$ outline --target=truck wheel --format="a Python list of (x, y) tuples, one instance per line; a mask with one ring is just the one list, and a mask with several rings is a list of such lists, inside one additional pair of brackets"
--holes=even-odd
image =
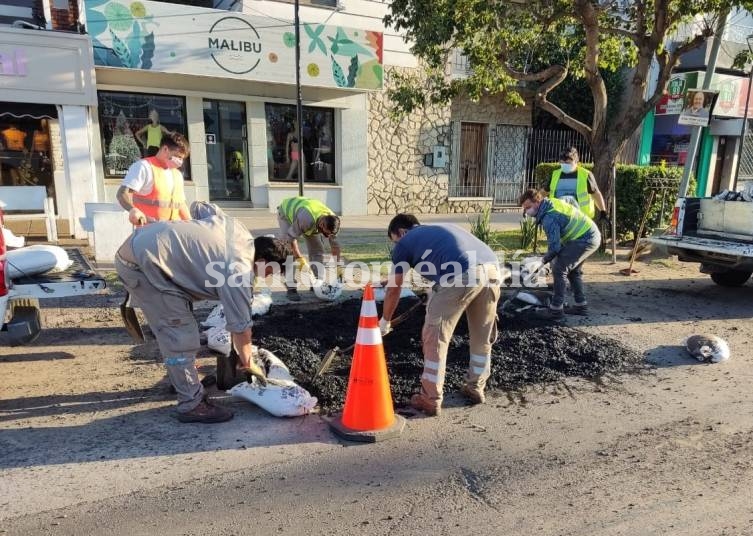
[(750, 277), (752, 272), (751, 271), (737, 270), (731, 270), (731, 271), (711, 273), (710, 276), (713, 281), (718, 285), (726, 287), (738, 287), (744, 284)]

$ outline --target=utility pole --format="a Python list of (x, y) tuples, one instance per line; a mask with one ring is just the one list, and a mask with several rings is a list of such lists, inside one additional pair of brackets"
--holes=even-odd
[(294, 7), (295, 45), (296, 92), (296, 116), (297, 130), (296, 135), (298, 142), (298, 158), (297, 162), (298, 184), (299, 196), (303, 196), (304, 192), (303, 183), (304, 183), (303, 170), (303, 149), (302, 126), (302, 102), (300, 76), (300, 18), (299, 14), (300, 6), (299, 0), (295, 0)]
[[(720, 15), (716, 30), (715, 30), (712, 47), (703, 82), (702, 89), (706, 90), (710, 87), (715, 70), (727, 19), (729, 14), (729, 10), (724, 10)], [(691, 139), (689, 145), (688, 152), (678, 193), (678, 197), (686, 197), (688, 188), (690, 177), (696, 158), (701, 132), (703, 127), (697, 126), (691, 126)]]

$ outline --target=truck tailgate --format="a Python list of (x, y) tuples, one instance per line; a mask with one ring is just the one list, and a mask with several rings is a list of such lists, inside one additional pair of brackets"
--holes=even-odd
[(659, 245), (672, 249), (679, 249), (694, 250), (714, 253), (725, 256), (744, 257), (749, 257), (753, 258), (753, 244), (691, 236), (684, 236), (680, 238), (669, 236), (658, 236), (649, 238), (649, 242)]
[(56, 298), (98, 293), (106, 288), (106, 281), (100, 274), (96, 272), (86, 258), (78, 248), (64, 248), (73, 263), (68, 269), (62, 272), (20, 277), (12, 280), (11, 285), (13, 297)]

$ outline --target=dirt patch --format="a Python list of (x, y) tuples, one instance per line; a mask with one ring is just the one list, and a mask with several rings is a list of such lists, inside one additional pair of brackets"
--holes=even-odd
[[(606, 374), (637, 371), (643, 368), (643, 356), (613, 340), (566, 327), (547, 325), (529, 318), (503, 319), (498, 340), (493, 346), (492, 373), (488, 386), (490, 390), (515, 391), (533, 383), (554, 382), (573, 376), (596, 379)], [(328, 373), (312, 383), (311, 379), (326, 352), (334, 346), (347, 347), (355, 340), (361, 300), (350, 300), (338, 305), (305, 312), (286, 309), (279, 309), (258, 320), (254, 329), (254, 343), (273, 352), (287, 364), (297, 381), (319, 399), (320, 406), (324, 412), (336, 411), (344, 402), (352, 353), (334, 361)], [(424, 309), (420, 306), (404, 324), (383, 339), (393, 398), (398, 407), (407, 404), (411, 394), (417, 391), (423, 364), (421, 337)], [(468, 366), (468, 330), (463, 318), (450, 344), (447, 364), (445, 394), (459, 390)], [(408, 309), (416, 301), (403, 299), (396, 314)]]

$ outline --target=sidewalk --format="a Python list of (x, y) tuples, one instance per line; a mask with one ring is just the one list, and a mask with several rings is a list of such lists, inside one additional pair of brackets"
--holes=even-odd
[[(368, 216), (342, 216), (341, 221), (341, 230), (338, 236), (343, 245), (350, 244), (373, 243), (386, 239), (386, 230), (393, 215), (370, 215)], [(275, 213), (265, 210), (249, 210), (227, 209), (226, 212), (240, 220), (255, 236), (267, 234), (275, 234), (277, 230)], [(452, 223), (460, 226), (469, 231), (472, 223), (479, 215), (472, 214), (416, 214), (419, 221), (427, 224)], [(522, 216), (522, 212), (491, 213), (491, 227), (493, 231), (513, 230), (519, 228), (519, 222)]]

